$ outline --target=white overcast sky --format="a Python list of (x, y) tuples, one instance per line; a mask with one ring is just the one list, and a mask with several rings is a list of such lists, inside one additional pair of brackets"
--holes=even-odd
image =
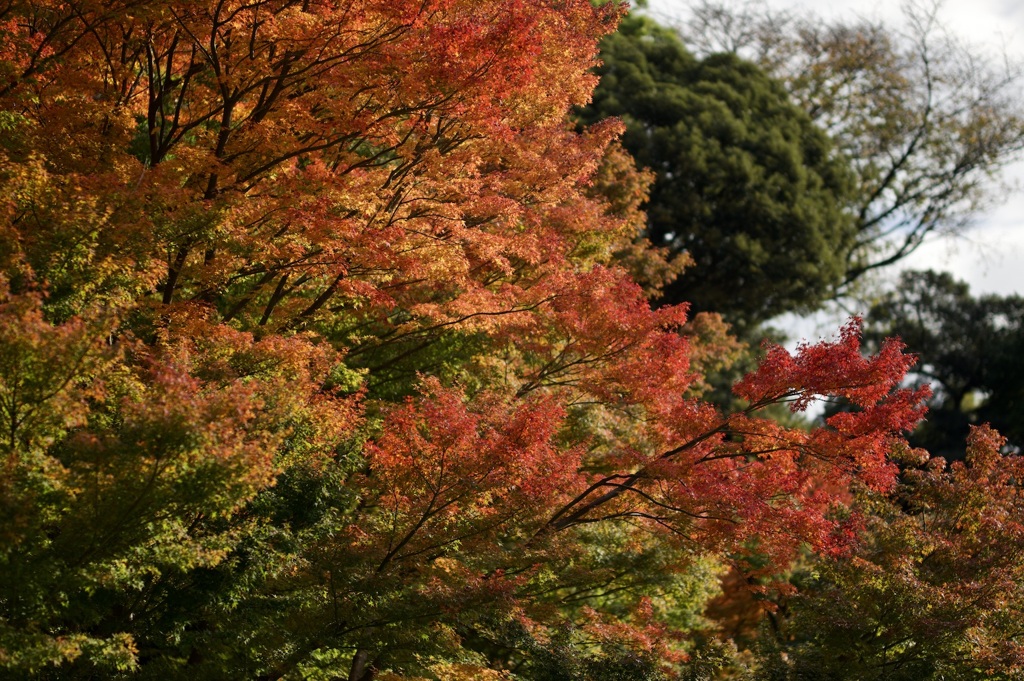
[[(978, 215), (974, 226), (961, 240), (940, 239), (924, 245), (906, 262), (908, 267), (948, 270), (971, 285), (972, 293), (1024, 294), (1024, 162), (1009, 168), (1009, 176), (1021, 186), (998, 197), (997, 205)], [(942, 23), (962, 39), (987, 51), (1006, 53), (1024, 59), (1024, 0), (945, 0), (938, 13)], [(878, 2), (870, 0), (767, 0), (770, 7), (827, 16), (855, 16), (899, 22), (901, 15), (899, 1)], [(686, 0), (649, 0), (649, 13), (664, 23), (669, 23), (685, 14)], [(835, 315), (830, 320), (819, 318), (817, 326), (807, 326), (811, 320), (804, 320), (798, 336), (814, 336), (835, 329)]]

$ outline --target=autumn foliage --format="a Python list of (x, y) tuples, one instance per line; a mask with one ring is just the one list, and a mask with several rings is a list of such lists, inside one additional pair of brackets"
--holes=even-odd
[[(862, 357), (856, 321), (831, 342), (803, 347), (794, 355), (770, 346), (762, 366), (735, 387), (746, 408), (728, 414), (703, 399), (705, 369), (728, 356), (732, 343), (714, 315), (688, 320), (685, 306), (654, 309), (629, 272), (673, 273), (662, 253), (635, 249), (645, 176), (623, 160), (614, 122), (575, 132), (566, 113), (589, 99), (597, 40), (616, 26), (617, 9), (580, 0), (350, 0), (222, 2), (47, 0), (0, 5), (0, 451), (0, 666), (14, 678), (346, 678), (351, 679), (672, 678), (707, 661), (686, 634), (698, 625), (693, 604), (721, 561), (769, 583), (805, 547), (832, 557), (850, 550), (861, 524), (849, 508), (851, 484), (885, 496), (897, 487), (904, 432), (920, 419), (923, 394), (898, 388), (912, 361), (893, 340), (876, 357)], [(815, 397), (846, 398), (858, 407), (810, 430), (786, 427), (763, 414), (776, 404), (801, 410)]]

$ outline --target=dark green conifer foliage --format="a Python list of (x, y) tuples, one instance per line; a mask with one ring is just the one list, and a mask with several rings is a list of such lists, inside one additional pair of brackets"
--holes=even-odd
[(690, 55), (675, 33), (646, 17), (631, 15), (602, 44), (600, 82), (591, 105), (580, 112), (580, 119), (587, 124), (608, 116), (622, 117), (628, 128), (622, 142), (641, 164), (657, 173), (647, 207), (650, 242), (688, 252), (696, 263), (665, 291), (665, 302), (690, 301), (697, 310), (716, 310), (741, 327), (763, 321), (782, 312), (811, 310), (828, 297), (844, 275), (844, 264), (854, 236), (851, 218), (844, 210), (850, 186), (847, 165), (834, 154), (828, 137), (790, 100), (782, 86), (754, 65), (733, 55), (713, 55), (701, 61)]

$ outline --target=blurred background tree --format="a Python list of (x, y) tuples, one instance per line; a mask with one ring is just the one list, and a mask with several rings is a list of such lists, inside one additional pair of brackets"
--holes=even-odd
[(990, 55), (956, 37), (938, 20), (939, 2), (903, 3), (904, 20), (899, 26), (861, 18), (824, 18), (808, 13), (801, 15), (771, 10), (764, 2), (733, 3), (704, 0), (691, 5), (688, 18), (679, 26), (686, 46), (700, 56), (728, 52), (749, 58), (783, 83), (796, 105), (803, 109), (837, 146), (853, 170), (854, 186), (849, 207), (858, 234), (847, 254), (845, 276), (835, 295), (846, 294), (866, 274), (900, 262), (932, 235), (961, 232), (1000, 193), (1000, 172), (1019, 157), (1024, 144), (1024, 114), (1021, 107), (1022, 64), (1005, 54)]
[(912, 442), (936, 455), (962, 459), (964, 442), (971, 425), (988, 422), (1009, 438), (1011, 445), (1018, 449), (1024, 441), (1024, 298), (1019, 296), (971, 295), (968, 285), (949, 274), (932, 271), (907, 271), (902, 274), (896, 289), (887, 293), (870, 311), (868, 339), (876, 343), (885, 337), (899, 336), (919, 358), (916, 374), (918, 383), (928, 382), (934, 391), (928, 418), (914, 433)]
[(663, 290), (662, 302), (690, 302), (696, 311), (717, 311), (743, 329), (790, 310), (812, 311), (844, 280), (847, 257), (856, 237), (852, 217), (846, 209), (852, 184), (846, 161), (835, 153), (829, 138), (789, 96), (781, 83), (753, 63), (726, 53), (699, 59), (689, 53), (677, 34), (644, 16), (631, 15), (602, 43), (600, 81), (591, 104), (579, 112), (580, 122), (588, 124), (613, 115), (627, 123), (622, 145), (656, 175), (647, 205), (647, 237), (653, 245), (688, 254), (694, 264)]
[(622, 117), (628, 128), (622, 144), (655, 178), (647, 205), (647, 237), (653, 245), (692, 257), (693, 265), (663, 291), (664, 302), (690, 301), (695, 309), (719, 311), (743, 336), (758, 337), (757, 325), (784, 312), (813, 312), (827, 302), (865, 293), (865, 276), (900, 263), (932, 235), (961, 233), (998, 194), (1003, 169), (1018, 158), (1024, 145), (1024, 116), (1020, 102), (1021, 66), (1005, 55), (996, 60), (950, 35), (937, 19), (937, 4), (907, 5), (902, 25), (859, 19), (831, 19), (773, 11), (766, 4), (704, 1), (692, 4), (678, 28), (662, 26), (648, 16), (632, 14), (602, 43), (600, 81), (592, 103), (578, 114), (585, 124), (610, 116)]

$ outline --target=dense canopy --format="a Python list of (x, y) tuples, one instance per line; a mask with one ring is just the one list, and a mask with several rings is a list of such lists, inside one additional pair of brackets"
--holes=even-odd
[[(921, 419), (926, 390), (899, 387), (913, 360), (893, 340), (864, 355), (856, 319), (829, 340), (791, 352), (767, 345), (761, 366), (733, 386), (738, 408), (727, 412), (704, 400), (707, 373), (736, 349), (719, 317), (666, 304), (656, 309), (630, 271), (671, 271), (655, 254), (623, 261), (635, 242), (645, 179), (614, 143), (622, 127), (612, 120), (577, 131), (569, 113), (591, 97), (598, 41), (616, 27), (617, 9), (580, 0), (213, 0), (15, 0), (0, 6), (0, 487), (0, 676), (32, 679), (617, 680), (698, 678), (733, 663), (703, 613), (726, 569), (764, 595), (798, 556), (846, 557), (865, 540), (853, 490), (887, 497), (897, 491), (908, 431)], [(779, 406), (799, 411), (820, 395), (857, 405), (813, 428), (785, 425), (764, 415)], [(1000, 461), (988, 437), (979, 454)]]

